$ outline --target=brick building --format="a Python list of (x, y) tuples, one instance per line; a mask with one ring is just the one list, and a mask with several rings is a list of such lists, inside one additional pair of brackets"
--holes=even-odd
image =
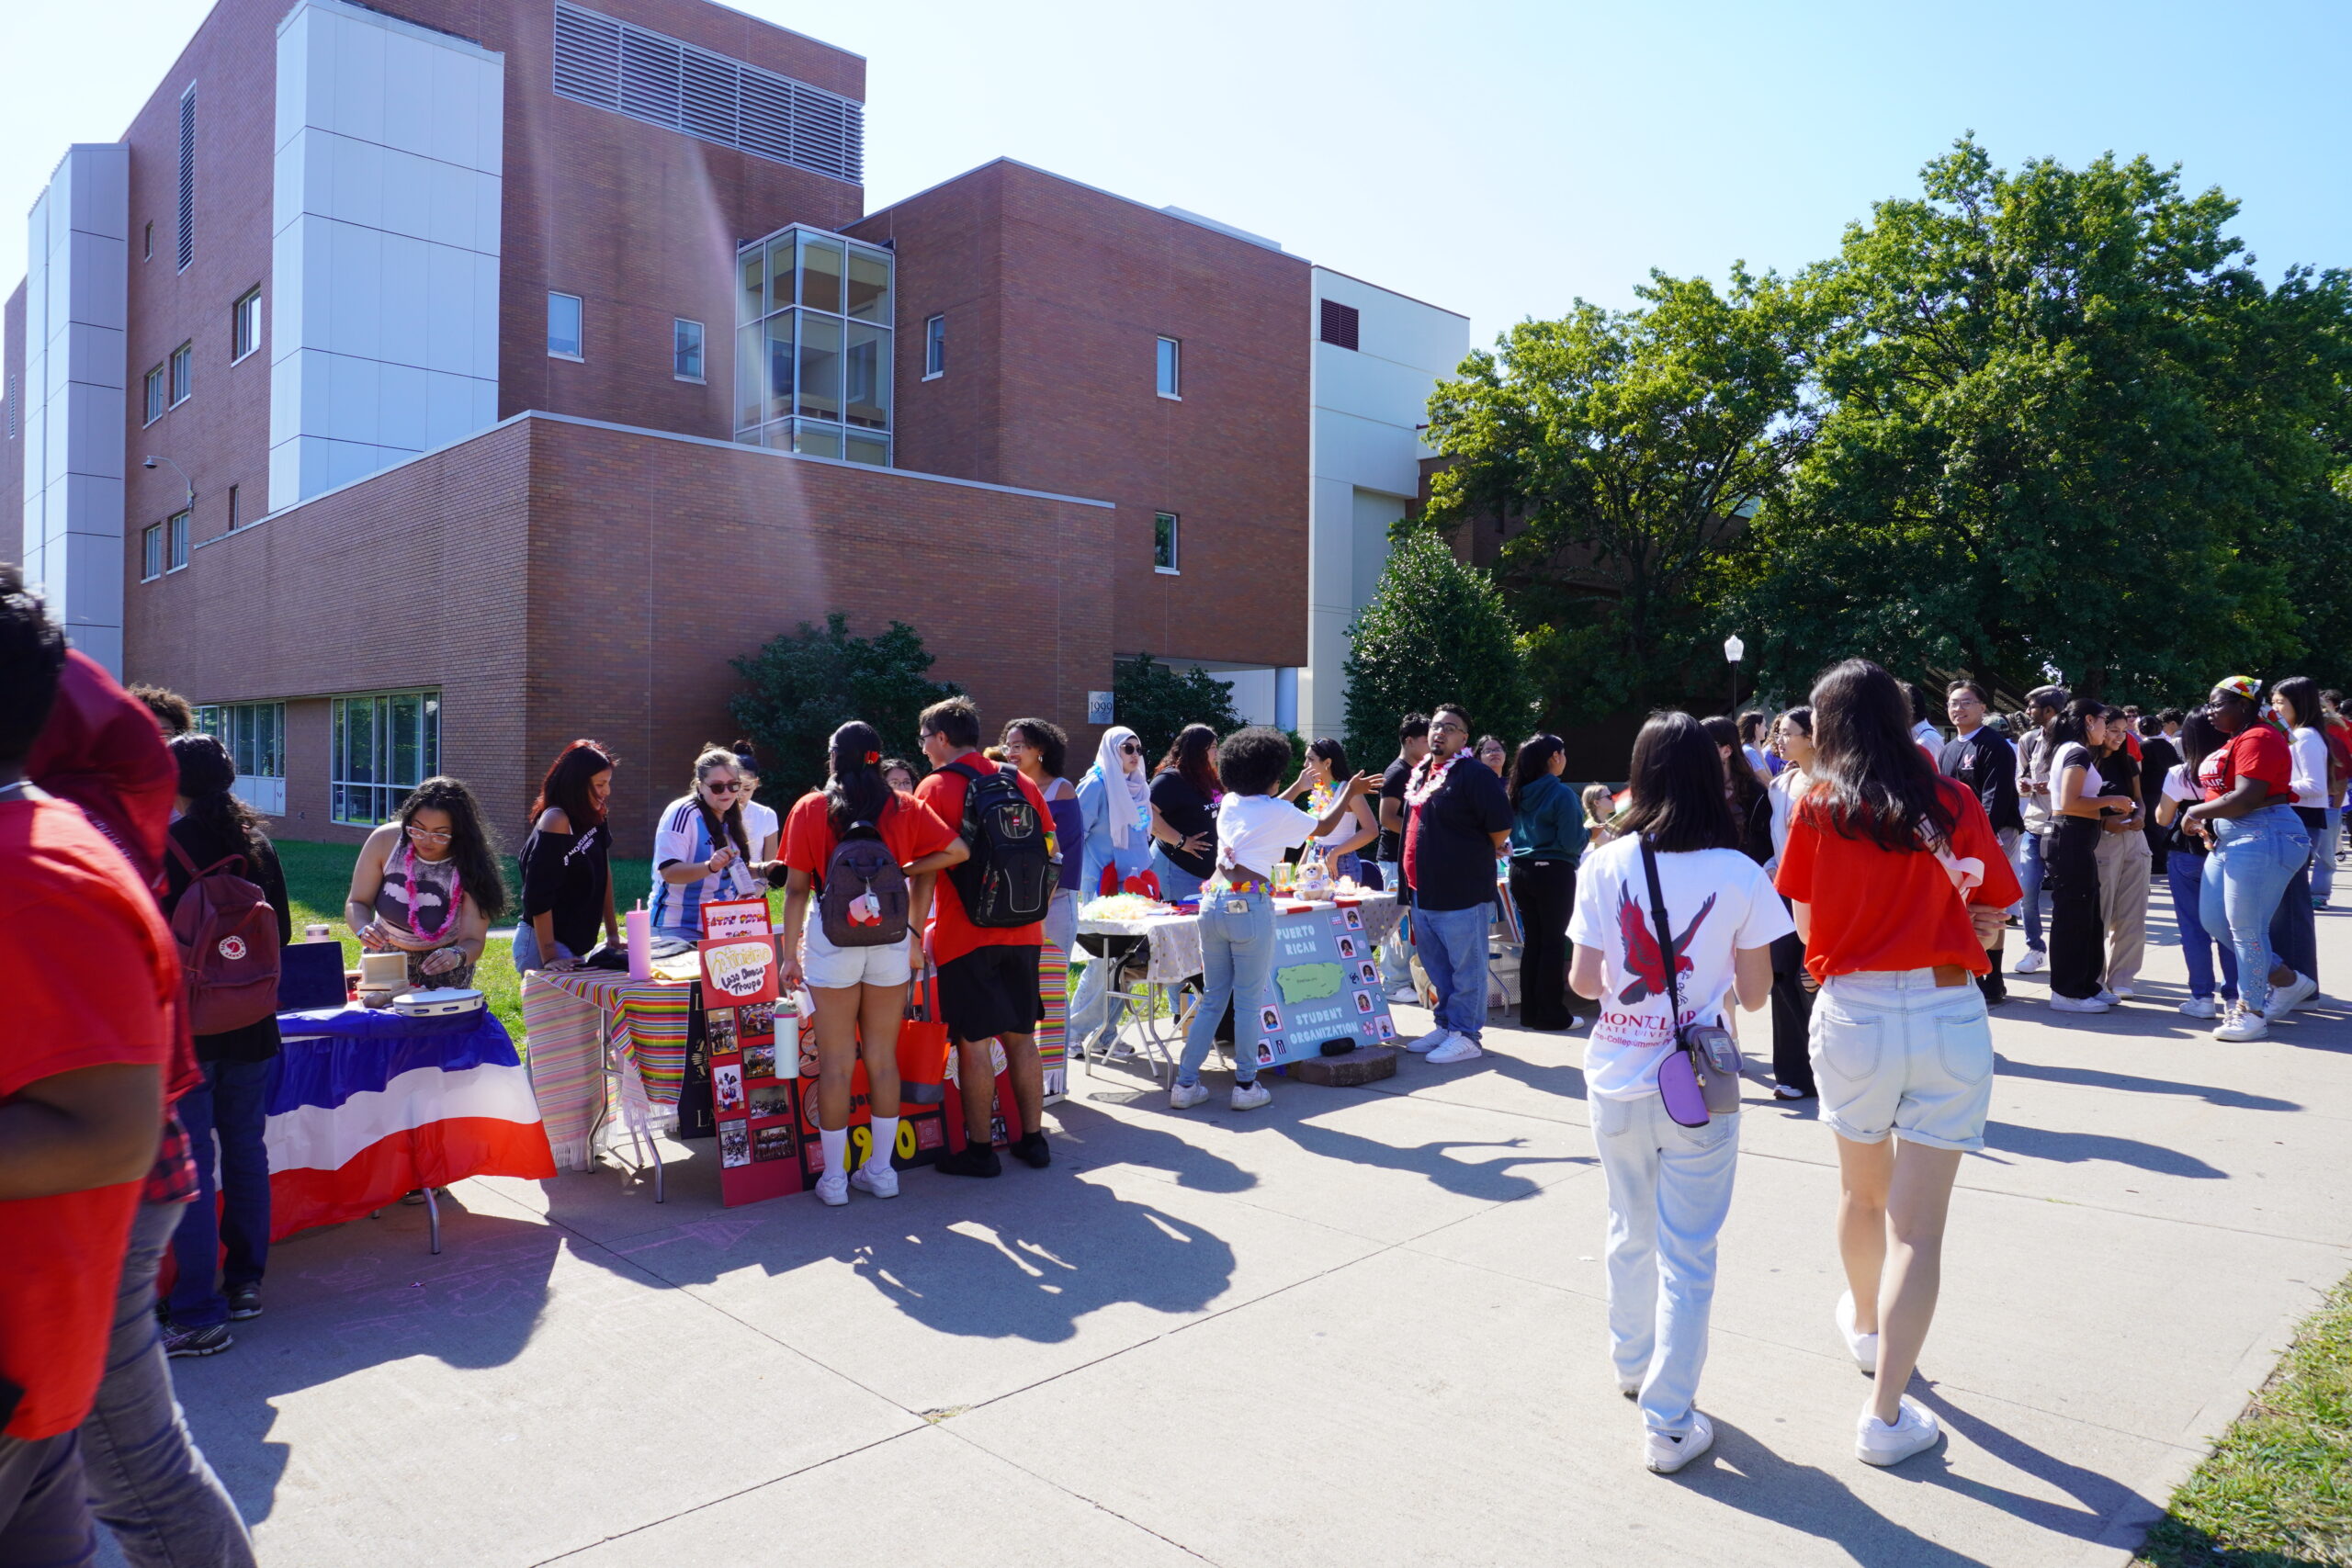
[[(570, 737), (593, 733), (624, 754), (615, 820), (623, 851), (640, 851), (698, 741), (729, 735), (730, 658), (836, 609), (861, 633), (905, 618), (992, 718), (1041, 711), (1091, 741), (1090, 700), (1138, 651), (1224, 672), (1252, 716), (1294, 724), (1309, 649), (1309, 561), (1321, 546), (1322, 356), (1335, 352), (1330, 277), (1268, 240), (1000, 160), (869, 215), (862, 185), (863, 59), (704, 0), (220, 0), (119, 143), (71, 147), (29, 217), (28, 276), (6, 302), (0, 516), (23, 518), (23, 559), (78, 644), (126, 676), (183, 690), (233, 745), (246, 792), (285, 838), (356, 838), (433, 770), (474, 782), (499, 822), (518, 832), (535, 771)], [(1427, 374), (1383, 383), (1405, 468)]]

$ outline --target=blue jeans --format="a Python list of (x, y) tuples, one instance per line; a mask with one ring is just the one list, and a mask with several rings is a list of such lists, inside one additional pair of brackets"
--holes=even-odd
[(1263, 891), (1204, 891), (1199, 922), (1204, 967), (1204, 991), (1189, 1029), (1175, 1077), (1178, 1084), (1195, 1085), (1228, 1002), (1235, 1011), (1234, 1063), (1237, 1085), (1253, 1082), (1257, 1068), (1255, 1047), (1263, 1031), (1259, 1010), (1268, 993), (1274, 948), (1274, 910), (1271, 894)]
[(1044, 922), (1046, 941), (1068, 955), (1075, 951), (1080, 896), (1075, 890), (1057, 889), (1051, 898)]
[(2046, 951), (2042, 929), (2043, 834), (2028, 831), (2020, 835), (2015, 866), (2022, 887), (2023, 930), (2029, 950), (2038, 952)]
[(0, 1568), (86, 1568), (95, 1562), (96, 1541), (85, 1494), (78, 1432), (72, 1428), (44, 1438), (28, 1439), (0, 1435)]
[(2310, 839), (2289, 807), (2268, 806), (2240, 818), (2212, 819), (2214, 847), (2207, 859), (2200, 895), (2199, 918), (2205, 929), (2235, 949), (2241, 998), (2246, 1007), (2258, 1012), (2268, 1001), (2274, 956), (2267, 935), (2278, 901), (2309, 856)]
[[(269, 1172), (264, 1138), (269, 1061), (210, 1062), (203, 1064), (204, 1084), (191, 1090), (176, 1104), (200, 1176), (198, 1196), (185, 1209), (172, 1243), (179, 1271), (169, 1300), (170, 1319), (180, 1327), (203, 1327), (227, 1321), (226, 1288), (261, 1280), (265, 1270), (270, 1226)], [(216, 1217), (216, 1191), (226, 1198)], [(228, 1250), (225, 1265), (219, 1258), (223, 1243)]]
[(116, 1303), (104, 1377), (80, 1432), (85, 1480), (93, 1513), (111, 1530), (126, 1562), (138, 1568), (254, 1568), (253, 1544), (238, 1511), (186, 1427), (153, 1308), (159, 1263), (182, 1218), (182, 1204), (141, 1202), (134, 1217)]
[(1492, 906), (1482, 903), (1462, 909), (1439, 911), (1418, 908), (1413, 910), (1418, 951), (1438, 998), (1434, 1018), (1438, 1025), (1480, 1042), (1487, 1012), (1488, 935), (1491, 928)]
[(1198, 892), (1204, 879), (1177, 865), (1167, 854), (1163, 846), (1155, 845), (1150, 868), (1159, 883), (1163, 898), (1170, 903), (1193, 898)]
[[(528, 919), (517, 919), (512, 948), (512, 956), (517, 974), (524, 974), (539, 967), (545, 961), (540, 954), (536, 928)], [(577, 960), (580, 955), (574, 953), (565, 944), (557, 941), (555, 956)]]
[(2324, 825), (2313, 846), (2313, 859), (2311, 874), (2311, 897), (2314, 908), (2325, 907), (2332, 896), (2335, 867), (2335, 854), (2342, 829), (2341, 811), (2330, 809), (2326, 812)]
[(2229, 945), (2217, 942), (2201, 922), (2200, 906), (2205, 858), (2177, 848), (2168, 854), (2166, 871), (2192, 996), (2207, 999), (2215, 996), (2214, 956), (2218, 948), (2222, 979), (2219, 996), (2233, 1002), (2238, 998), (2236, 954)]
[[(2270, 923), (2269, 942), (2279, 961), (2304, 976), (2318, 980), (2315, 920), (2313, 908), (2312, 874), (2315, 854), (2291, 874)], [(2296, 809), (2293, 813), (2315, 849), (2324, 835), (2323, 811)]]
[(1611, 1355), (1621, 1383), (1640, 1383), (1639, 1402), (1645, 1427), (1652, 1432), (1679, 1436), (1691, 1430), (1695, 1391), (1706, 1358), (1718, 1239), (1734, 1192), (1739, 1116), (1716, 1117), (1701, 1128), (1684, 1128), (1670, 1120), (1657, 1094), (1628, 1100), (1589, 1098), (1588, 1106), (1609, 1202), (1606, 1255)]
[[(1409, 909), (1406, 909), (1387, 942), (1382, 944), (1379, 954), (1381, 981), (1384, 988), (1390, 991), (1410, 985), (1409, 961), (1411, 950)], [(1409, 896), (1403, 885), (1401, 866), (1397, 862), (1377, 862), (1386, 890), (1396, 895), (1401, 906), (1409, 905)]]

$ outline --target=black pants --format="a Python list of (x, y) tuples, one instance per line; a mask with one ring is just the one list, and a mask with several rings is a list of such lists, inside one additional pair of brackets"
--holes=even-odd
[(1817, 1092), (1809, 1059), (1809, 1022), (1815, 993), (1804, 986), (1804, 945), (1793, 933), (1776, 939), (1770, 948), (1773, 976), (1770, 1003), (1773, 1072), (1776, 1084), (1794, 1089), (1810, 1097)]
[(2049, 980), (2052, 994), (2077, 999), (2090, 998), (2101, 989), (2105, 964), (2097, 850), (2102, 829), (2094, 819), (2069, 816), (2059, 817), (2042, 840), (2045, 858), (2044, 889), (2050, 898)]
[(1574, 904), (1575, 866), (1566, 861), (1513, 859), (1508, 881), (1520, 915), (1525, 940), (1521, 961), (1521, 1023), (1525, 1028), (1548, 1031), (1568, 1029), (1574, 1021), (1566, 1001), (1567, 943), (1565, 930)]

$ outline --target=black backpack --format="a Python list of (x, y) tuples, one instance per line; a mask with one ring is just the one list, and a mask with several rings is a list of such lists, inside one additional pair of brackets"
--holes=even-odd
[(984, 773), (960, 760), (946, 766), (968, 780), (959, 834), (970, 848), (970, 858), (947, 871), (971, 926), (987, 929), (1020, 927), (1042, 921), (1058, 881), (1058, 857), (1049, 849), (1048, 824), (1021, 788), (1018, 773), (1009, 769)]

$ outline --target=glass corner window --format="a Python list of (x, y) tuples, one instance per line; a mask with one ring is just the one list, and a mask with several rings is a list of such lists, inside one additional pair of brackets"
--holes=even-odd
[(582, 303), (580, 297), (551, 291), (548, 296), (548, 353), (550, 357), (582, 360)]
[(895, 256), (890, 251), (803, 225), (793, 225), (738, 249), (734, 436), (741, 444), (885, 467), (890, 464), (894, 364)]

